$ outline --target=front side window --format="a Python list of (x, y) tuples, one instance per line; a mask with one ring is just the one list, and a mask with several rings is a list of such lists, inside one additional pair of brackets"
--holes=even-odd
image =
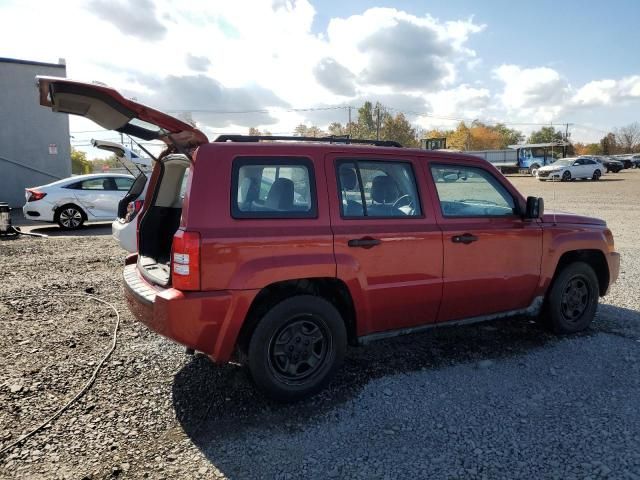
[(346, 218), (371, 217), (417, 217), (422, 215), (414, 174), (410, 162), (395, 161), (344, 160), (339, 162), (337, 168), (339, 188), (341, 199), (342, 216)]
[(506, 188), (489, 172), (480, 168), (450, 165), (431, 165), (431, 171), (436, 187), (440, 202), (442, 214), (446, 217), (489, 217), (512, 216), (517, 214), (516, 202)]
[(283, 158), (266, 158), (239, 159), (234, 162), (232, 201), (232, 209), (235, 217), (246, 218), (297, 218), (316, 217), (315, 187), (313, 179), (313, 170), (311, 162), (307, 159)]

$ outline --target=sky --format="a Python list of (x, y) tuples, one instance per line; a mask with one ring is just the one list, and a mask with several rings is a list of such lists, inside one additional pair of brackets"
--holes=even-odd
[[(444, 1), (286, 0), (185, 1), (151, 0), (69, 0), (59, 2), (0, 0), (0, 56), (56, 63), (60, 57), (66, 60), (68, 78), (89, 81), (100, 81), (145, 104), (195, 122), (212, 139), (221, 133), (246, 133), (251, 126), (277, 134), (291, 134), (298, 123), (323, 127), (334, 121), (346, 123), (350, 105), (353, 113), (366, 100), (379, 101), (392, 112), (404, 112), (412, 123), (425, 129), (454, 127), (458, 121), (478, 119), (490, 123), (502, 122), (527, 133), (545, 124), (561, 125), (568, 122), (573, 141), (596, 142), (610, 130), (640, 120), (640, 56), (636, 51), (640, 41), (640, 1), (582, 1), (449, 0)], [(89, 157), (105, 157), (106, 153), (87, 148), (90, 138), (118, 140), (117, 133), (100, 131), (92, 122), (71, 116), (72, 144), (89, 152)]]

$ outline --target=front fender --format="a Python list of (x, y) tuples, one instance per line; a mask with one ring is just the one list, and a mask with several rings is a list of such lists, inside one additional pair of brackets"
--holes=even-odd
[(563, 225), (543, 224), (543, 258), (540, 281), (537, 295), (544, 295), (548, 288), (554, 276), (560, 260), (564, 254), (576, 251), (599, 251), (604, 255), (610, 270), (611, 283), (615, 280), (618, 272), (611, 272), (609, 258), (610, 254), (604, 228), (585, 225)]

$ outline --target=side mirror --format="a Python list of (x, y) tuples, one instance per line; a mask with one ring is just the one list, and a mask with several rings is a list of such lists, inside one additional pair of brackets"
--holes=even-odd
[(527, 198), (526, 207), (525, 218), (529, 219), (533, 219), (542, 218), (544, 211), (544, 202), (543, 198), (529, 196)]

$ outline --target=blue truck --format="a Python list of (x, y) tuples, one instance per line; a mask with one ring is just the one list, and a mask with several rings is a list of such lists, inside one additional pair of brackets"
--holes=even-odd
[[(557, 141), (557, 142), (515, 145), (510, 145), (508, 149), (497, 150), (460, 151), (460, 153), (468, 154), (482, 158), (496, 166), (503, 173), (524, 173), (534, 175), (537, 169), (541, 167), (552, 163), (559, 158), (565, 158), (567, 155), (567, 150), (570, 144), (564, 141)], [(429, 140), (422, 142), (422, 148), (438, 150), (444, 150), (444, 143), (430, 142)]]

